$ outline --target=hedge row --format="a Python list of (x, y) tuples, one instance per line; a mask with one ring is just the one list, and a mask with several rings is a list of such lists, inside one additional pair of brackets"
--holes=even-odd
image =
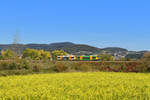
[(95, 71), (99, 71), (116, 72), (150, 72), (150, 62), (134, 61), (136, 62), (58, 62), (52, 61), (54, 62), (48, 61), (40, 61), (22, 60), (13, 60), (9, 61), (0, 61), (0, 75), (4, 75), (17, 74), (24, 74), (41, 73), (59, 72), (76, 72), (80, 71), (82, 72)]
[(116, 72), (150, 72), (150, 63), (148, 62), (144, 62), (139, 61), (135, 62), (57, 62), (56, 64), (56, 68), (58, 72), (67, 71), (101, 71)]

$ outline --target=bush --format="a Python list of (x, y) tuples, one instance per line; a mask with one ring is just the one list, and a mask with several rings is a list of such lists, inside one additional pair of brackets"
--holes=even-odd
[(144, 61), (140, 61), (140, 64), (137, 64), (136, 69), (135, 67), (136, 72), (150, 72), (150, 62)]
[(16, 62), (11, 62), (13, 63), (10, 63), (8, 67), (10, 70), (17, 69), (18, 69), (18, 66)]
[(33, 71), (36, 72), (40, 72), (41, 68), (41, 66), (37, 64), (33, 66)]
[(30, 66), (29, 62), (28, 62), (24, 60), (16, 60), (12, 61), (1, 61), (0, 64), (0, 70), (8, 70), (21, 69), (29, 69), (30, 67)]
[(81, 64), (81, 66), (79, 66), (79, 70), (82, 71), (87, 72), (88, 71), (92, 71), (92, 67), (94, 67), (89, 65), (90, 64)]
[(8, 61), (1, 61), (0, 64), (0, 70), (4, 70), (8, 69), (9, 63)]
[(30, 69), (30, 65), (29, 62), (25, 61), (27, 60), (22, 60), (20, 64), (20, 66), (24, 69)]
[(55, 65), (56, 69), (56, 71), (61, 72), (62, 72), (66, 71), (69, 66), (65, 66), (67, 65), (64, 63), (56, 63)]

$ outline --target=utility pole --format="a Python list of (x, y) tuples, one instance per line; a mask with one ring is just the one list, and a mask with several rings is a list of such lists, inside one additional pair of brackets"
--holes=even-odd
[(15, 32), (13, 39), (13, 42), (10, 47), (10, 48), (14, 53), (15, 58), (18, 57), (22, 56), (21, 55), (21, 50), (20, 46), (22, 46), (18, 43), (20, 42), (19, 32), (20, 31), (16, 30), (16, 34)]

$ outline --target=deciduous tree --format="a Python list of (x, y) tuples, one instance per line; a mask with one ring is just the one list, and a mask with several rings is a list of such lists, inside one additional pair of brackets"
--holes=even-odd
[(56, 57), (59, 56), (64, 56), (68, 54), (64, 51), (62, 50), (55, 50), (53, 51), (52, 52), (52, 56), (55, 61), (56, 59)]
[(4, 51), (1, 51), (2, 60), (3, 59), (8, 59), (6, 60), (11, 59), (14, 57), (14, 52), (8, 49)]
[(34, 60), (39, 60), (46, 59), (50, 59), (51, 55), (50, 57), (50, 52), (42, 50), (30, 49), (28, 48), (24, 50), (23, 54), (23, 58), (27, 58), (28, 57)]

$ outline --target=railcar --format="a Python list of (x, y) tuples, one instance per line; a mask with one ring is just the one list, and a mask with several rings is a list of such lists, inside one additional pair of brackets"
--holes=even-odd
[(96, 61), (100, 60), (99, 57), (100, 56), (57, 56), (57, 61)]

